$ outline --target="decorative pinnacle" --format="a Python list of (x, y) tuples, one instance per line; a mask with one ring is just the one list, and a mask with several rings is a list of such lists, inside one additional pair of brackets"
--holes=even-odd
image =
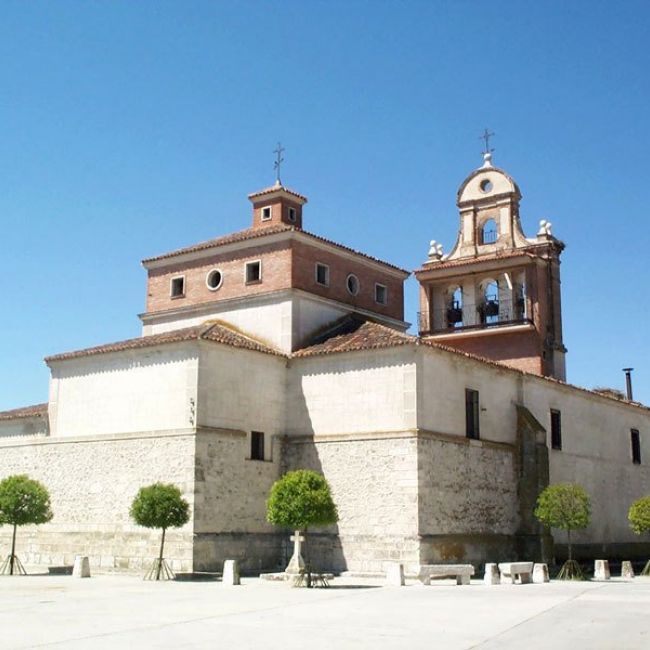
[(272, 152), (276, 154), (276, 159), (274, 163), (274, 168), (276, 172), (276, 185), (279, 186), (282, 184), (280, 175), (281, 171), (281, 165), (284, 160), (282, 155), (285, 150), (282, 146), (278, 141), (277, 148)]

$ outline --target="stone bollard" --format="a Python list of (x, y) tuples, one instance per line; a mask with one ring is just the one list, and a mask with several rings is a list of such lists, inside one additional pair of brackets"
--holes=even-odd
[(386, 574), (386, 584), (389, 586), (405, 586), (404, 565), (400, 563), (394, 563), (392, 562), (387, 565)]
[(595, 560), (594, 571), (594, 580), (610, 580), (610, 572), (608, 560)]
[(239, 567), (237, 564), (237, 560), (224, 560), (223, 567), (223, 575), (221, 579), (222, 584), (226, 587), (233, 587), (240, 584), (239, 577)]
[(90, 572), (89, 559), (87, 556), (76, 555), (73, 568), (72, 576), (76, 578), (87, 578), (91, 576)]
[(549, 581), (549, 576), (548, 567), (546, 563), (535, 563), (533, 569), (533, 575), (532, 577), (533, 583), (537, 584), (548, 583)]
[(500, 573), (498, 568), (498, 564), (494, 563), (485, 563), (484, 585), (495, 585), (500, 584)]
[(635, 577), (635, 573), (631, 561), (623, 561), (621, 568), (621, 577), (625, 579), (632, 579)]

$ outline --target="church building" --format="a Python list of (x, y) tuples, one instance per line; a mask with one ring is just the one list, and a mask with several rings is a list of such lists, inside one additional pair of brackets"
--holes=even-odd
[[(404, 283), (410, 272), (307, 231), (307, 198), (280, 183), (249, 195), (252, 210), (250, 228), (147, 259), (146, 305), (141, 337), (46, 357), (51, 374), (48, 403), (0, 413), (0, 477), (25, 472), (50, 489), (54, 519), (48, 524), (26, 529), (18, 541), (22, 561), (39, 564), (70, 564), (75, 554), (89, 555), (92, 565), (105, 569), (140, 569), (157, 555), (158, 533), (136, 526), (129, 518), (129, 506), (139, 487), (158, 481), (178, 484), (191, 506), (191, 519), (184, 527), (168, 533), (167, 557), (175, 571), (219, 571), (224, 559), (238, 559), (247, 573), (283, 568), (290, 554), (287, 532), (266, 523), (266, 499), (273, 482), (289, 469), (310, 468), (325, 474), (341, 517), (338, 524), (308, 533), (309, 553), (317, 567), (330, 570), (381, 571), (388, 561), (402, 561), (409, 567), (431, 562), (474, 562), (562, 557), (566, 538), (560, 531), (551, 538), (532, 517), (537, 494), (550, 482), (580, 482), (592, 497), (592, 524), (577, 535), (577, 555), (632, 559), (644, 556), (643, 546), (627, 525), (629, 503), (650, 492), (650, 408), (567, 384), (561, 309), (560, 257), (565, 247), (543, 220), (535, 237), (526, 237), (520, 222), (520, 187), (485, 154), (483, 164), (463, 181), (457, 195), (460, 223), (458, 239), (449, 255), (435, 241), (415, 275), (421, 288), (417, 335), (408, 334), (404, 311)], [(0, 544), (8, 544), (10, 529), (1, 527)]]

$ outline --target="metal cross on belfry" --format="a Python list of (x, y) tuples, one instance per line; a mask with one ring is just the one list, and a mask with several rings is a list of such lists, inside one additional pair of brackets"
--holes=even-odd
[(484, 154), (491, 153), (495, 150), (494, 149), (490, 149), (489, 146), (489, 141), (490, 137), (494, 136), (496, 134), (493, 132), (488, 132), (490, 131), (486, 128), (483, 133), (479, 138), (479, 139), (483, 139), (485, 142), (485, 149), (483, 152)]
[(277, 147), (272, 153), (276, 153), (276, 160), (274, 163), (274, 168), (276, 171), (276, 181), (279, 186), (281, 183), (280, 173), (281, 169), (281, 164), (284, 160), (282, 154), (285, 150), (279, 141)]

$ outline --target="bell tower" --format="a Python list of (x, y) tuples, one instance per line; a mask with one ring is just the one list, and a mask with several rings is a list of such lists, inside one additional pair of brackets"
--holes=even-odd
[(491, 149), (485, 148), (483, 165), (464, 180), (457, 193), (460, 224), (457, 240), (451, 252), (444, 256), (441, 244), (432, 240), (427, 261), (415, 273), (420, 285), (419, 333), (443, 344), (530, 372), (565, 380), (565, 349), (562, 338), (560, 283), (560, 256), (565, 245), (551, 234), (551, 223), (542, 220), (536, 238), (526, 238), (521, 226), (519, 212), (521, 193), (516, 183), (506, 172), (493, 166)]

